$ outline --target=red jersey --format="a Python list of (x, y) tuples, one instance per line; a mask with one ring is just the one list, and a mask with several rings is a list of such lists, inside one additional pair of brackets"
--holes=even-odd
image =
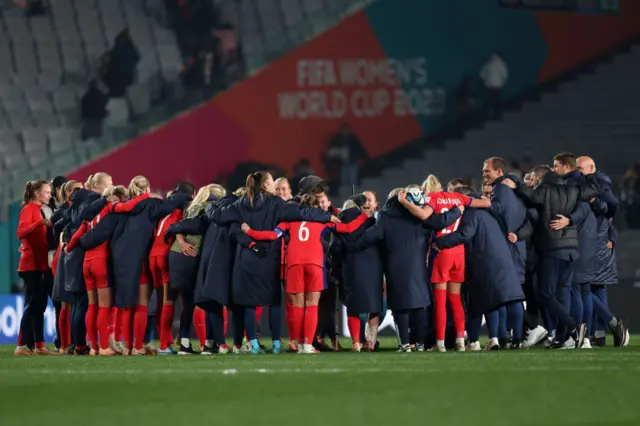
[(31, 202), (21, 208), (17, 230), (17, 238), (21, 240), (21, 246), (19, 250), (21, 254), (18, 269), (19, 272), (30, 271), (45, 271), (49, 269), (48, 258), (48, 246), (46, 234), (47, 230), (43, 222), (42, 205)]
[(274, 240), (288, 232), (290, 236), (287, 251), (286, 263), (288, 267), (299, 264), (313, 264), (321, 267), (325, 267), (325, 255), (322, 244), (322, 239), (328, 232), (335, 231), (341, 233), (349, 233), (354, 231), (360, 227), (367, 219), (367, 215), (363, 213), (350, 223), (346, 224), (342, 224), (309, 222), (280, 223), (274, 231), (249, 231), (248, 235), (257, 240)]
[(155, 230), (153, 244), (150, 252), (149, 257), (160, 256), (168, 256), (172, 242), (165, 242), (165, 236), (168, 228), (179, 221), (182, 217), (182, 209), (177, 209), (160, 220)]
[[(472, 199), (465, 195), (459, 193), (445, 192), (439, 192), (435, 193), (426, 194), (425, 203), (431, 207), (434, 211), (434, 213), (441, 214), (448, 211), (457, 206), (460, 205), (467, 207), (471, 204)], [(458, 220), (448, 227), (437, 232), (436, 237), (439, 238), (444, 235), (457, 231), (461, 220), (461, 216)], [(464, 247), (462, 244), (452, 248), (443, 250), (451, 253), (464, 251)]]

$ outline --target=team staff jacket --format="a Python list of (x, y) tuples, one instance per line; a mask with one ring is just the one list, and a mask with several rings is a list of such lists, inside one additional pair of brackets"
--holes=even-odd
[[(95, 216), (92, 219), (83, 221), (81, 226), (73, 235), (67, 247), (68, 252), (73, 250), (78, 245), (81, 238), (85, 235), (87, 231), (94, 228), (99, 223), (107, 217), (112, 207), (105, 202), (105, 204), (101, 211)], [(108, 242), (104, 241), (96, 247), (89, 249), (85, 254), (85, 261), (97, 258), (106, 258), (108, 255)], [(143, 196), (137, 197), (124, 203), (122, 209), (126, 212), (130, 211), (142, 200), (149, 198), (149, 194), (144, 194)], [(99, 200), (93, 203), (96, 204)]]
[(248, 236), (256, 240), (274, 240), (279, 238), (288, 233), (291, 237), (288, 244), (286, 259), (288, 267), (299, 264), (313, 264), (321, 267), (325, 267), (325, 256), (322, 244), (322, 239), (327, 232), (350, 233), (359, 228), (367, 219), (367, 215), (363, 213), (355, 220), (347, 224), (340, 224), (328, 223), (324, 224), (316, 222), (306, 222), (280, 223), (274, 231), (259, 231), (249, 230)]
[(20, 249), (21, 255), (18, 268), (19, 272), (28, 271), (45, 271), (49, 268), (48, 261), (48, 253), (47, 230), (43, 221), (44, 219), (42, 212), (41, 205), (36, 203), (30, 202), (22, 208), (19, 217), (17, 232), (17, 238), (20, 239), (22, 244)]

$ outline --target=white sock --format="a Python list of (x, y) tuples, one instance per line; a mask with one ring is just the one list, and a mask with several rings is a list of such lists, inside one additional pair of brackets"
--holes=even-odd
[(602, 338), (606, 337), (606, 335), (605, 331), (601, 330), (597, 330), (596, 332), (595, 330), (594, 337), (597, 338)]
[(206, 339), (205, 344), (208, 348), (212, 348), (214, 345), (214, 340), (207, 340)]
[(464, 338), (456, 338), (456, 344), (464, 344)]
[(498, 338), (494, 337), (488, 340), (488, 344), (490, 345), (494, 344), (492, 345), (499, 345), (499, 343)]
[(190, 339), (186, 338), (181, 338), (180, 341), (181, 345), (186, 348), (188, 348), (190, 345)]
[(613, 330), (618, 324), (618, 320), (614, 317), (608, 324), (611, 329)]
[(436, 345), (439, 347), (444, 347), (445, 345), (445, 344), (444, 340), (436, 340)]

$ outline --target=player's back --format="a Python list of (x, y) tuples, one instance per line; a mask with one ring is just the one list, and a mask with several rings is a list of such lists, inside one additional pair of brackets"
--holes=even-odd
[[(462, 205), (466, 207), (470, 205), (471, 199), (465, 195), (459, 193), (445, 192), (437, 192), (428, 194), (425, 198), (425, 203), (429, 205), (433, 209), (435, 214), (442, 214), (450, 210), (455, 207)], [(449, 226), (437, 232), (436, 236), (437, 238), (457, 231), (462, 218), (462, 214), (461, 217)], [(448, 251), (464, 251), (464, 245), (460, 245), (446, 250)]]
[(325, 258), (322, 243), (322, 237), (331, 230), (323, 223), (302, 221), (304, 222), (294, 222), (286, 224), (286, 229), (289, 234), (289, 240), (287, 248), (287, 267), (298, 264), (314, 264), (324, 268)]

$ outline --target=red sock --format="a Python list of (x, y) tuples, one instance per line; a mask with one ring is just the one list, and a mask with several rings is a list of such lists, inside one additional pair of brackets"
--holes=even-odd
[(360, 318), (356, 316), (348, 316), (347, 320), (349, 332), (350, 332), (353, 343), (360, 343), (360, 334), (361, 326)]
[(36, 349), (40, 349), (44, 348), (44, 342), (35, 342), (35, 347)]
[(160, 337), (160, 350), (166, 350), (168, 346), (172, 344), (172, 328), (174, 313), (174, 305), (165, 304), (162, 308), (161, 314)]
[(446, 323), (447, 319), (446, 304), (447, 297), (446, 290), (442, 289), (434, 289), (435, 309), (435, 325), (436, 339), (442, 341), (445, 339)]
[(91, 348), (97, 350), (99, 347), (97, 322), (98, 308), (98, 304), (89, 304), (87, 312), (85, 317), (85, 321), (88, 339), (89, 345)]
[(258, 306), (257, 308), (256, 306), (256, 323), (259, 324), (262, 315), (263, 309), (263, 307), (262, 306)]
[(302, 334), (304, 326), (304, 308), (300, 307), (290, 306), (290, 313), (291, 314), (290, 323), (291, 327), (290, 332), (290, 339), (298, 342), (299, 343), (303, 343)]
[(134, 324), (133, 328), (134, 332), (134, 349), (141, 350), (144, 344), (144, 337), (146, 329), (148, 317), (148, 306), (138, 305), (135, 310)]
[(318, 321), (318, 306), (317, 305), (313, 306), (306, 306), (304, 312), (304, 335), (305, 343), (309, 344), (313, 343), (316, 332)]
[(227, 307), (224, 307), (223, 310), (224, 331), (224, 333), (225, 337), (227, 333), (228, 319), (228, 311)]
[(451, 307), (452, 311), (454, 327), (456, 332), (456, 338), (464, 338), (465, 326), (465, 315), (462, 303), (460, 294), (448, 294), (448, 301)]
[(111, 309), (106, 307), (99, 307), (98, 311), (97, 322), (97, 326), (99, 337), (99, 349), (108, 349), (109, 345), (109, 340), (110, 318)]
[(116, 323), (118, 308), (116, 307), (112, 307), (109, 312), (109, 324), (108, 328), (109, 334), (115, 334), (116, 332)]
[(133, 346), (132, 330), (133, 332), (132, 323), (134, 314), (133, 308), (124, 308), (118, 310), (118, 317), (120, 317), (122, 337), (124, 342), (125, 347), (130, 350)]
[(66, 350), (70, 345), (70, 326), (69, 322), (70, 314), (70, 309), (66, 307), (62, 307), (60, 311), (59, 318), (59, 326), (60, 334), (61, 348)]
[(201, 309), (196, 307), (194, 311), (193, 318), (193, 324), (195, 331), (200, 343), (200, 347), (203, 348), (206, 343), (206, 315), (205, 311)]

